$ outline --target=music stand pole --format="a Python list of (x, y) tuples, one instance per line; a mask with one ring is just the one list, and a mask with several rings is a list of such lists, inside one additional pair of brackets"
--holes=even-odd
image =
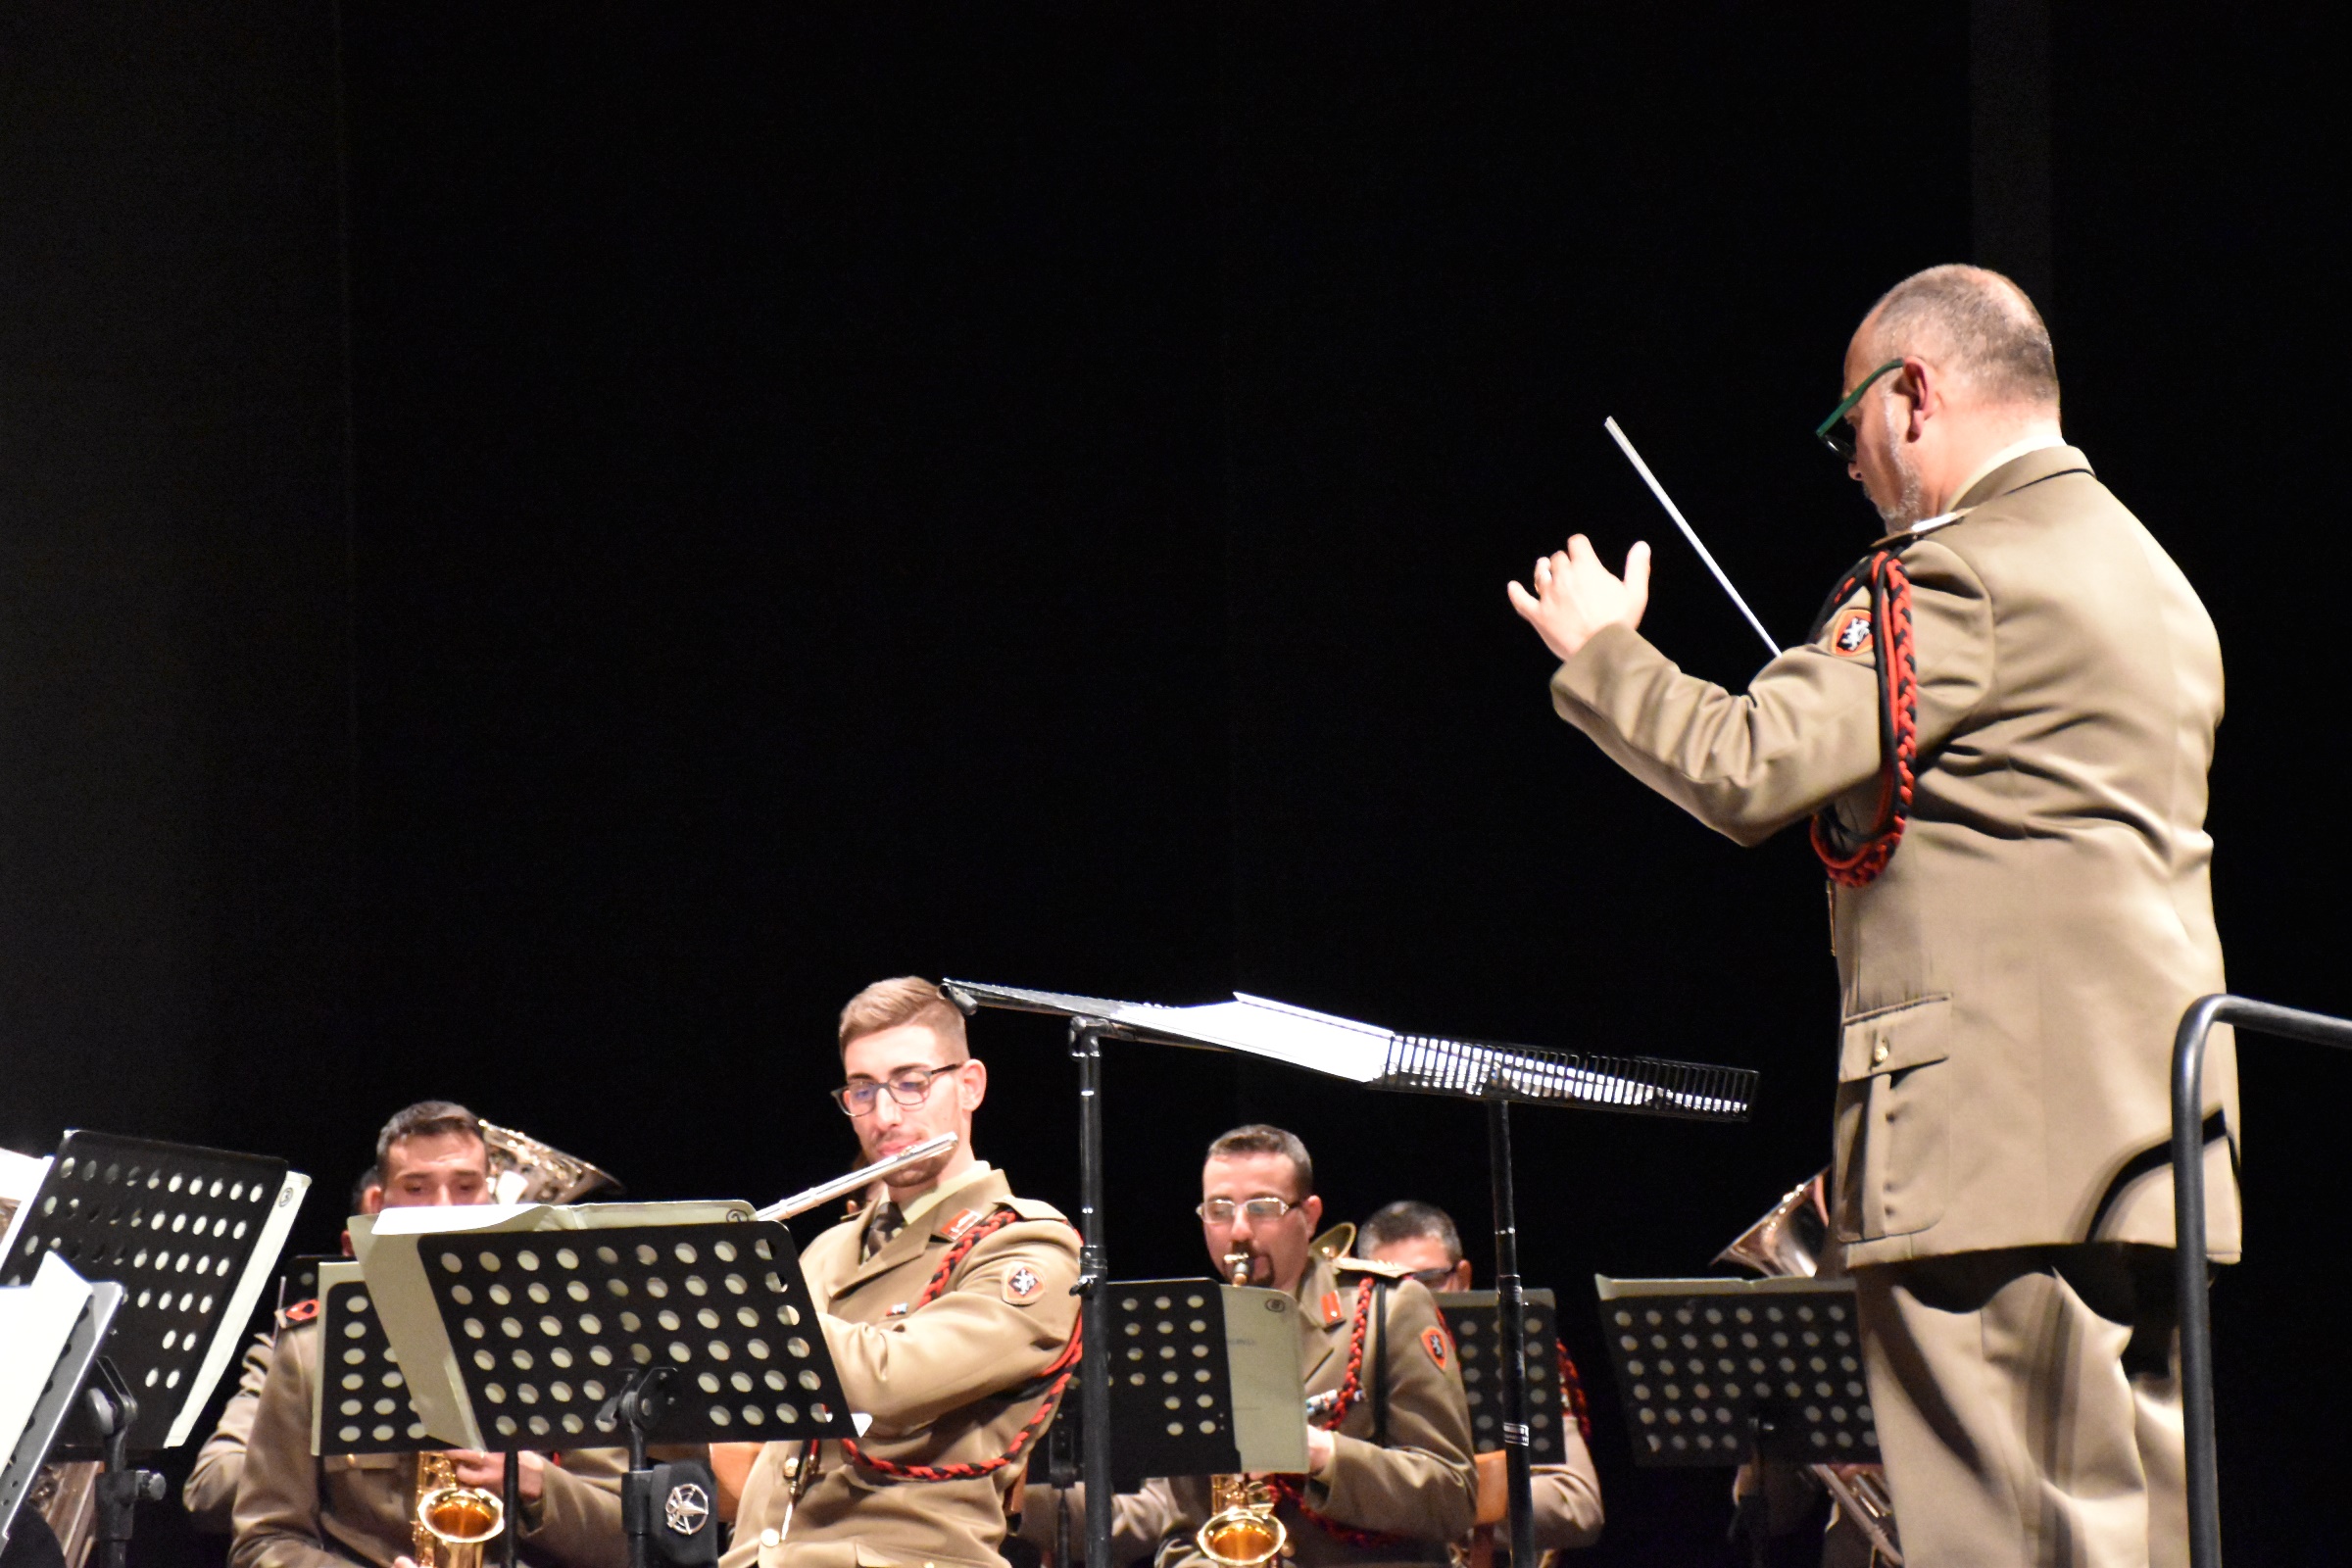
[(158, 1472), (130, 1466), (127, 1456), (128, 1438), (138, 1416), (138, 1401), (110, 1358), (101, 1356), (94, 1367), (100, 1386), (85, 1390), (85, 1398), (103, 1442), (104, 1465), (96, 1486), (98, 1512), (95, 1540), (100, 1568), (125, 1568), (138, 1501), (159, 1501), (165, 1494), (164, 1479)]
[(1532, 1465), (1524, 1297), (1519, 1269), (1508, 1100), (1496, 1096), (1487, 1101), (1500, 1332), (1500, 1395), (1510, 1535), (1513, 1568), (1533, 1568), (1537, 1560), (1534, 1548), (1532, 1494)]
[(1086, 1513), (1088, 1568), (1111, 1568), (1115, 1507), (1111, 1477), (1111, 1434), (1107, 1304), (1102, 1289), (1108, 1274), (1102, 1228), (1104, 1169), (1102, 1103), (1102, 1034), (1109, 1025), (1098, 1018), (1074, 1017), (1070, 1025), (1071, 1051), (1079, 1069), (1082, 1249), (1080, 1274), (1073, 1291), (1082, 1297), (1082, 1331), (1087, 1351), (1080, 1361), (1084, 1483), (1089, 1500)]
[(508, 1448), (504, 1455), (503, 1499), (505, 1528), (502, 1532), (502, 1559), (504, 1568), (516, 1568), (516, 1539), (519, 1533), (520, 1517), (518, 1509), (519, 1474), (519, 1449)]
[(668, 1368), (656, 1366), (638, 1373), (617, 1398), (618, 1414), (627, 1429), (628, 1470), (621, 1479), (622, 1532), (626, 1535), (629, 1568), (650, 1568), (649, 1538), (653, 1528), (653, 1474), (647, 1463), (648, 1429), (661, 1421), (669, 1403), (666, 1387), (671, 1375)]

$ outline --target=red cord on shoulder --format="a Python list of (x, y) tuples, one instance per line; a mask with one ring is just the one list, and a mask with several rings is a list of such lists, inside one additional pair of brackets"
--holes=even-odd
[(1838, 847), (1843, 834), (1829, 808), (1815, 814), (1808, 829), (1812, 845), (1833, 883), (1853, 889), (1869, 885), (1883, 872), (1901, 842), (1913, 805), (1917, 749), (1918, 684), (1910, 582), (1897, 555), (1880, 550), (1849, 573), (1831, 597), (1833, 607), (1867, 584), (1873, 605), (1871, 627), (1878, 667), (1882, 752), (1879, 805), (1873, 826), (1850, 850)]

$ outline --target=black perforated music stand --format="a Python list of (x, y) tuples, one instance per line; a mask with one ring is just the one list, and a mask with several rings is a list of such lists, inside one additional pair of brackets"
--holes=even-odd
[(1797, 1277), (1755, 1280), (1616, 1280), (1597, 1276), (1600, 1319), (1618, 1380), (1636, 1464), (1646, 1466), (1733, 1466), (1755, 1456), (1797, 1463), (1879, 1463), (1880, 1453), (1864, 1370), (1851, 1281)]
[[(1499, 1390), (1502, 1348), (1498, 1296), (1493, 1290), (1435, 1294), (1438, 1308), (1455, 1344), (1472, 1424), (1473, 1448), (1484, 1452), (1501, 1447), (1502, 1402)], [(1573, 1422), (1573, 1412), (1564, 1409), (1557, 1360), (1555, 1297), (1549, 1289), (1523, 1292), (1531, 1463), (1564, 1463), (1563, 1422)]]
[[(103, 1352), (119, 1370), (140, 1406), (126, 1438), (129, 1452), (152, 1452), (179, 1446), (192, 1433), (273, 1267), (309, 1180), (278, 1159), (82, 1131), (68, 1132), (39, 1189), (24, 1207), (0, 1269), (0, 1286), (28, 1282), (44, 1253), (56, 1252), (86, 1280), (119, 1282), (126, 1293)], [(85, 1413), (71, 1419), (59, 1445), (78, 1457), (97, 1457), (102, 1438)]]
[(1306, 1467), (1303, 1388), (1297, 1348), (1297, 1303), (1281, 1293), (1195, 1279), (1119, 1282), (1108, 1287), (1112, 1487), (1133, 1492), (1149, 1478), (1257, 1472), (1299, 1473)]
[(313, 1390), (312, 1452), (318, 1456), (418, 1451), (442, 1447), (427, 1431), (411, 1398), (407, 1379), (357, 1262), (322, 1260), (317, 1267), (319, 1347), (318, 1371)]
[[(853, 1437), (856, 1433), (789, 1231), (775, 1221), (597, 1227), (594, 1206), (568, 1211), (590, 1222), (588, 1229), (460, 1233), (418, 1238), (417, 1255), (447, 1337), (467, 1446), (499, 1450), (626, 1440), (632, 1462), (622, 1484), (623, 1523), (633, 1565), (644, 1565), (654, 1522), (648, 1443), (753, 1442)], [(404, 1348), (404, 1363), (414, 1378), (425, 1373)]]

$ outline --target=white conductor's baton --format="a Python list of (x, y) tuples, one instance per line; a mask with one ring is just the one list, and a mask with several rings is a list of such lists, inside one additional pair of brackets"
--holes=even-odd
[(1611, 416), (1604, 419), (1604, 427), (1735, 605), (1763, 641), (1770, 657), (1777, 658), (1782, 651), (1665, 491), (1615, 420)]

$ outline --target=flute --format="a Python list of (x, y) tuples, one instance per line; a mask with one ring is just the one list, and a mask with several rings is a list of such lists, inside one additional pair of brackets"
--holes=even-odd
[(763, 1221), (787, 1219), (859, 1191), (878, 1178), (955, 1148), (959, 1135), (949, 1131), (923, 1141), (879, 1161), (786, 1198), (757, 1211), (756, 1217)]

